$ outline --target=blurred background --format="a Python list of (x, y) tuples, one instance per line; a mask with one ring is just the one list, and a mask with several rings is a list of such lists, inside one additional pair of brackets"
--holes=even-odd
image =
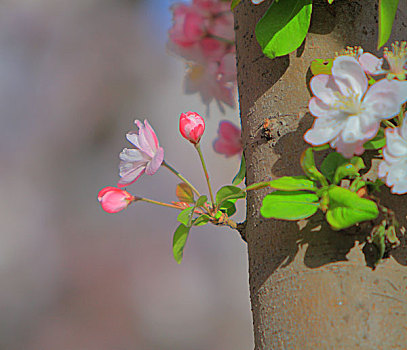
[[(0, 349), (27, 350), (245, 350), (253, 348), (252, 327), (249, 298), (246, 246), (237, 233), (229, 229), (207, 226), (193, 229), (187, 243), (182, 264), (175, 264), (171, 252), (172, 234), (177, 226), (175, 210), (137, 203), (115, 215), (104, 213), (95, 199), (101, 187), (115, 185), (118, 179), (118, 155), (123, 147), (130, 147), (125, 138), (126, 131), (134, 129), (133, 120), (147, 118), (155, 129), (165, 152), (165, 160), (178, 169), (203, 192), (206, 188), (199, 161), (193, 148), (178, 134), (179, 113), (190, 110), (206, 115), (206, 108), (197, 96), (183, 96), (184, 62), (166, 53), (167, 31), (171, 24), (170, 0), (1, 0), (0, 5), (0, 158), (1, 164), (0, 191), (2, 198), (0, 205)], [(213, 103), (202, 145), (215, 189), (231, 181), (239, 166), (239, 157), (227, 159), (213, 152), (212, 145), (220, 119), (228, 119), (239, 125), (238, 110), (227, 109), (224, 116)], [(163, 167), (153, 177), (145, 176), (128, 188), (132, 194), (165, 201), (175, 200), (176, 178)], [(237, 221), (244, 219), (244, 205), (240, 205)]]

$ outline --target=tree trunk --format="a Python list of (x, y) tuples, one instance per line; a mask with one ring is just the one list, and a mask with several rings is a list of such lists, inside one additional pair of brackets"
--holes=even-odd
[[(353, 229), (336, 232), (329, 229), (322, 216), (311, 219), (302, 229), (295, 223), (261, 218), (260, 211), (262, 200), (267, 190), (249, 192), (247, 200), (247, 214), (246, 235), (249, 257), (250, 287), (256, 349), (407, 349), (407, 264), (405, 244), (397, 249), (374, 270), (368, 267), (360, 243), (364, 243), (363, 225)], [(314, 58), (332, 58), (336, 52), (348, 46), (361, 45), (365, 50), (376, 54), (378, 17), (376, 1), (358, 0), (335, 0), (333, 5), (328, 5), (326, 0), (314, 2), (310, 32), (302, 46), (292, 54), (272, 60), (265, 57), (255, 39), (254, 27), (271, 2), (255, 6), (248, 0), (244, 0), (234, 9), (237, 49), (238, 80), (244, 151), (247, 162), (247, 185), (277, 176), (302, 174), (299, 163), (300, 155), (306, 147), (302, 136), (311, 126), (314, 118), (308, 113), (310, 64)], [(390, 41), (407, 39), (407, 7), (405, 1), (401, 1)], [(406, 196), (389, 196), (388, 190), (381, 198), (399, 209), (398, 218), (404, 226), (407, 204)], [(262, 125), (265, 118), (272, 118), (272, 140), (262, 137)]]

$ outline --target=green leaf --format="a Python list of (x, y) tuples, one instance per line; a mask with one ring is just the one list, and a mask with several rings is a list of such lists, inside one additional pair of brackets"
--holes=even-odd
[(313, 75), (323, 74), (332, 75), (331, 71), (333, 64), (333, 59), (316, 59), (311, 62), (310, 69)]
[(205, 195), (201, 195), (198, 199), (195, 204), (195, 208), (198, 207), (200, 207), (204, 205), (207, 201), (207, 196)]
[(310, 180), (305, 176), (284, 176), (269, 182), (269, 187), (277, 190), (288, 191), (308, 190), (314, 192), (318, 189), (314, 181)]
[(363, 221), (375, 219), (378, 215), (378, 209), (376, 203), (370, 200), (364, 198), (360, 198), (356, 193), (344, 188), (336, 186), (333, 186), (327, 190), (326, 194), (328, 198), (328, 209), (326, 213), (326, 218), (328, 222), (334, 230), (338, 230), (346, 228)]
[(219, 207), (219, 211), (220, 210), (228, 215), (228, 217), (230, 217), (235, 214), (236, 210), (235, 202), (238, 200), (234, 199), (232, 200), (228, 200), (222, 203), (223, 204)]
[(278, 2), (274, 1), (264, 15), (257, 24), (255, 29), (256, 37), (265, 55), (272, 59), (281, 56), (291, 53), (299, 47), (304, 40), (309, 28), (312, 9), (312, 0), (283, 0)]
[(181, 183), (177, 185), (176, 190), (176, 195), (178, 199), (182, 202), (190, 203), (194, 203), (194, 196), (193, 192), (191, 188), (188, 184), (184, 183)]
[(202, 215), (198, 217), (193, 221), (193, 225), (196, 226), (202, 226), (208, 223), (210, 219), (210, 216), (206, 214), (202, 214)]
[(180, 264), (182, 260), (183, 256), (183, 251), (189, 234), (190, 228), (182, 224), (180, 224), (176, 230), (173, 237), (173, 254), (174, 258), (178, 264)]
[(193, 215), (193, 210), (194, 212), (195, 207), (190, 207), (185, 209), (180, 212), (177, 218), (177, 221), (186, 226), (190, 226), (190, 224), (189, 223)]
[(333, 181), (334, 184), (338, 184), (340, 181), (346, 177), (353, 178), (357, 176), (359, 176), (359, 170), (365, 168), (365, 166), (362, 158), (358, 157), (353, 157), (350, 161), (346, 163), (341, 165), (336, 169)]
[(237, 185), (241, 183), (244, 179), (246, 175), (246, 165), (244, 155), (242, 154), (241, 162), (240, 167), (238, 172), (234, 178), (232, 182), (233, 185)]
[(379, 0), (379, 29), (378, 46), (378, 50), (385, 44), (390, 37), (394, 19), (396, 14), (397, 9), (399, 0)]
[(368, 150), (375, 150), (380, 149), (384, 147), (386, 143), (386, 139), (384, 135), (384, 130), (381, 128), (380, 128), (376, 137), (369, 141), (364, 144), (363, 147)]
[(331, 4), (332, 4), (334, 0), (328, 0), (328, 3)]
[(236, 199), (245, 198), (246, 195), (244, 191), (238, 187), (230, 185), (226, 185), (228, 186), (224, 186), (217, 192), (216, 197), (216, 202), (219, 207), (224, 201), (232, 199)]
[(246, 187), (246, 191), (252, 190), (256, 190), (264, 188), (269, 187), (269, 181), (265, 181), (267, 182), (263, 182), (255, 183)]
[(353, 192), (357, 192), (360, 189), (367, 185), (367, 182), (362, 179), (361, 177), (356, 177), (352, 182), (349, 188), (349, 190)]
[(321, 171), (332, 184), (336, 169), (341, 165), (345, 164), (349, 161), (348, 160), (340, 154), (336, 152), (333, 152), (328, 154), (324, 160), (321, 165)]
[(308, 148), (302, 153), (300, 161), (303, 170), (309, 179), (316, 181), (319, 181), (323, 186), (327, 186), (328, 184), (327, 180), (326, 179), (316, 167), (314, 157), (313, 150), (312, 148)]
[(231, 10), (232, 10), (242, 1), (240, 0), (232, 0), (231, 5)]
[(314, 194), (301, 191), (284, 192), (282, 191), (276, 191), (269, 194), (263, 199), (263, 203), (260, 211), (262, 216), (266, 218), (271, 218), (289, 220), (298, 220), (310, 217), (318, 210), (319, 205), (318, 200), (318, 196)]

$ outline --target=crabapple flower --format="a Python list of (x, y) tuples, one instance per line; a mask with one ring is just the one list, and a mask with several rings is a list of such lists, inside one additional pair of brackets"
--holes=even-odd
[(173, 12), (173, 25), (169, 32), (169, 39), (181, 47), (187, 47), (196, 43), (205, 36), (205, 25), (206, 19), (205, 14), (198, 6), (189, 6), (183, 3), (173, 4), (171, 9)]
[(124, 187), (133, 183), (143, 174), (153, 175), (158, 170), (162, 163), (164, 158), (164, 150), (159, 145), (158, 139), (154, 131), (146, 119), (143, 124), (138, 120), (134, 120), (138, 128), (138, 132), (129, 132), (126, 136), (127, 140), (137, 148), (124, 148), (120, 154), (120, 160), (121, 160), (119, 168), (120, 170), (119, 174), (121, 178), (118, 183), (118, 187)]
[(103, 210), (109, 213), (115, 213), (120, 211), (126, 208), (129, 204), (135, 200), (135, 197), (126, 191), (118, 188), (112, 187), (105, 187), (99, 192), (98, 196), (98, 200), (102, 206)]
[(189, 111), (188, 113), (181, 113), (179, 126), (182, 136), (189, 141), (194, 144), (198, 144), (204, 132), (205, 128), (205, 123), (202, 117), (197, 113)]
[(218, 63), (212, 62), (205, 65), (195, 64), (190, 64), (185, 77), (184, 86), (186, 94), (191, 94), (199, 92), (203, 103), (208, 105), (214, 98), (217, 102), (223, 113), (223, 107), (221, 101), (231, 107), (235, 107), (235, 93), (236, 87), (235, 82), (232, 82), (225, 79), (220, 67)]
[(224, 112), (223, 102), (233, 108), (235, 104), (236, 95), (235, 50), (234, 42), (235, 36), (233, 14), (230, 10), (230, 5), (227, 1), (217, 0), (194, 0), (189, 4), (177, 3), (171, 7), (173, 14), (173, 25), (169, 31), (169, 40), (167, 47), (169, 51), (185, 59), (187, 64), (187, 70), (184, 83), (184, 90), (186, 94), (199, 93), (204, 104), (209, 105), (214, 99), (218, 104), (220, 110)]
[(407, 101), (407, 83), (395, 80), (382, 79), (368, 88), (368, 80), (361, 66), (354, 57), (346, 56), (339, 56), (333, 61), (332, 75), (319, 74), (310, 81), (311, 89), (314, 95), (309, 102), (309, 111), (316, 119), (311, 129), (306, 132), (304, 136), (305, 141), (315, 146), (328, 143), (340, 153), (348, 158), (356, 154), (360, 156), (364, 151), (363, 144), (377, 134), (381, 120), (392, 118), (399, 113), (401, 105)]
[[(383, 58), (380, 59), (374, 55), (370, 53), (365, 53), (360, 56), (359, 61), (366, 72), (371, 75), (379, 75), (386, 74), (388, 79), (392, 79), (395, 78), (399, 80), (405, 80), (407, 72), (407, 43), (404, 41), (400, 43), (396, 42), (392, 44), (392, 52), (385, 48), (383, 54)], [(388, 62), (389, 69), (384, 69), (383, 67), (384, 59)]]
[(256, 5), (261, 3), (265, 1), (263, 0), (251, 0), (252, 3)]
[(378, 176), (383, 178), (387, 186), (391, 188), (391, 193), (402, 194), (407, 193), (407, 115), (405, 115), (402, 125), (396, 128), (387, 128), (385, 131), (386, 141), (386, 145), (383, 149), (383, 160), (379, 165)]
[(236, 126), (232, 123), (228, 121), (224, 120), (219, 123), (218, 132), (218, 137), (214, 140), (213, 145), (215, 152), (225, 155), (226, 157), (230, 157), (242, 153), (242, 147), (241, 132), (240, 128)]

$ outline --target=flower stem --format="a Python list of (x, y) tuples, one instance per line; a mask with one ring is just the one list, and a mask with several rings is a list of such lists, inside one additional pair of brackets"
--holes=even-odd
[(180, 207), (175, 205), (162, 202), (156, 201), (151, 199), (140, 197), (135, 197), (135, 200), (138, 201), (142, 201), (158, 205), (172, 208), (180, 210), (183, 210)]
[(197, 189), (181, 174), (175, 169), (167, 163), (164, 160), (162, 163), (163, 167), (164, 166), (168, 169), (185, 183), (190, 186), (192, 190), (196, 193), (199, 198), (201, 195)]
[(214, 208), (215, 204), (215, 203), (211, 186), (208, 173), (206, 167), (202, 152), (200, 147), (199, 143), (194, 145), (199, 155), (203, 168), (209, 191), (211, 199), (212, 204), (212, 208)]

